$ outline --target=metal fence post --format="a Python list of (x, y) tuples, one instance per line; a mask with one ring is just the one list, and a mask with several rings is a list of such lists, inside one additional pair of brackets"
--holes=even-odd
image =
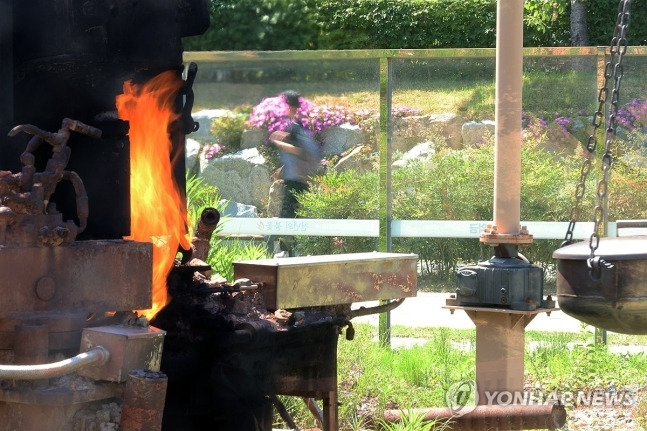
[[(392, 75), (391, 59), (387, 57), (380, 57), (380, 118), (379, 151), (380, 162), (379, 167), (379, 252), (391, 252), (392, 239), (391, 232), (392, 210), (391, 169), (391, 137)], [(390, 312), (379, 314), (379, 341), (382, 346), (390, 347)]]

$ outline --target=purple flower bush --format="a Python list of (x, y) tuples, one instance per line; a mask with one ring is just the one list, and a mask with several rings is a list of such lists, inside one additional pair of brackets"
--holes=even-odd
[[(266, 98), (253, 108), (246, 122), (246, 126), (252, 128), (259, 128), (266, 129), (270, 134), (275, 131), (286, 129), (290, 123), (289, 112), (289, 107), (284, 97), (280, 95), (279, 96)], [(345, 109), (341, 108), (333, 108), (325, 106), (318, 106), (301, 96), (300, 100), (300, 106), (297, 111), (296, 121), (317, 135), (330, 127), (342, 124), (347, 121), (347, 113)]]
[(559, 117), (554, 120), (557, 125), (561, 127), (564, 131), (568, 131), (569, 127), (572, 123), (572, 119), (568, 117)]
[[(254, 106), (246, 122), (246, 126), (253, 128), (262, 128), (267, 130), (270, 134), (278, 130), (285, 130), (291, 121), (288, 117), (289, 112), (289, 108), (283, 96), (264, 98), (258, 105)], [(303, 115), (302, 110), (299, 109), (298, 114)]]
[(221, 145), (216, 143), (216, 144), (209, 145), (205, 150), (204, 157), (208, 160), (209, 160), (214, 157), (218, 157), (218, 154), (222, 153), (226, 150), (226, 146)]
[(618, 111), (616, 118), (619, 125), (631, 131), (635, 130), (635, 129), (647, 126), (647, 101), (641, 98), (635, 98), (621, 107)]
[(571, 134), (571, 127), (573, 123), (572, 118), (555, 113), (555, 117), (552, 121), (548, 121), (544, 115), (538, 116), (524, 112), (522, 115), (522, 138), (524, 142), (529, 142), (537, 144), (548, 144), (556, 150), (561, 148), (574, 138)]
[[(364, 109), (353, 111), (341, 106), (317, 105), (304, 97), (300, 97), (300, 106), (297, 111), (296, 120), (304, 127), (312, 132), (319, 145), (323, 145), (323, 132), (333, 127), (345, 124), (358, 126), (370, 136), (374, 136), (373, 132), (379, 124), (379, 113), (375, 110)], [(263, 99), (258, 105), (253, 107), (245, 123), (245, 127), (265, 129), (271, 134), (275, 131), (286, 129), (290, 122), (289, 107), (283, 95)], [(395, 117), (402, 117), (421, 114), (421, 110), (405, 107), (394, 107), (391, 114)], [(262, 150), (265, 156), (270, 159), (270, 164), (278, 164), (276, 150), (266, 142)], [(330, 160), (322, 159), (322, 166), (326, 167), (340, 156), (332, 156)]]
[(417, 116), (421, 114), (421, 110), (413, 108), (405, 107), (392, 107), (392, 117), (398, 117)]
[[(522, 112), (523, 138), (529, 140), (533, 140), (537, 142), (552, 143), (558, 148), (569, 140), (573, 131), (574, 121), (572, 117), (555, 112), (552, 121), (547, 120), (545, 116), (536, 116)], [(631, 133), (645, 133), (647, 130), (647, 100), (640, 98), (634, 98), (629, 102), (620, 107), (616, 116), (617, 124)], [(582, 110), (572, 114), (581, 117), (593, 115)], [(587, 125), (592, 129), (591, 120)]]
[[(357, 125), (366, 130), (372, 128), (372, 124), (378, 120), (379, 116), (377, 111), (367, 109), (352, 111), (344, 107), (336, 106), (317, 105), (301, 96), (296, 119), (301, 125), (310, 130), (318, 137), (326, 130), (332, 127), (347, 123), (353, 125)], [(246, 122), (247, 127), (264, 129), (271, 133), (278, 130), (285, 130), (289, 124), (289, 106), (282, 95), (264, 99), (254, 107)], [(405, 107), (394, 107), (391, 114), (395, 117), (403, 117), (413, 115), (419, 115), (421, 111), (416, 109)]]

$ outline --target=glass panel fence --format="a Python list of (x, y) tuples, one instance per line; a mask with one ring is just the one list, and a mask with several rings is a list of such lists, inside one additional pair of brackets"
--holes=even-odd
[[(457, 174), (460, 160), (447, 149), (462, 151), (492, 144), (494, 137), (494, 110), (496, 51), (492, 49), (437, 50), (306, 51), (290, 52), (186, 52), (184, 61), (198, 64), (198, 71), (193, 88), (195, 95), (193, 114), (201, 129), (187, 138), (187, 171), (216, 186), (223, 199), (231, 201), (226, 233), (298, 240), (305, 251), (317, 254), (384, 249), (383, 237), (422, 238), (477, 238), (486, 222), (492, 218), (492, 161), (484, 160), (480, 172), (470, 179), (457, 177), (449, 183), (440, 181)], [(534, 133), (552, 133), (541, 145), (563, 146), (573, 152), (587, 140), (592, 116), (598, 106), (598, 90), (604, 79), (605, 48), (586, 47), (582, 48), (531, 48), (524, 50), (523, 77), (523, 113), (524, 141)], [(272, 100), (285, 90), (297, 90), (309, 104), (308, 117), (302, 121), (313, 130), (322, 151), (322, 162), (313, 187), (318, 191), (316, 201), (309, 201), (297, 218), (285, 220), (275, 206), (272, 174), (283, 164), (275, 147), (267, 140), (279, 117), (287, 113), (269, 103), (261, 110), (262, 101)], [(631, 47), (626, 50), (621, 102), (647, 99), (646, 81), (647, 55), (644, 47)], [(559, 238), (565, 230), (564, 221), (541, 217), (522, 208), (522, 219), (556, 224), (537, 229), (542, 237)], [(579, 235), (585, 238), (588, 226), (585, 222)], [(451, 203), (464, 202), (459, 211)]]

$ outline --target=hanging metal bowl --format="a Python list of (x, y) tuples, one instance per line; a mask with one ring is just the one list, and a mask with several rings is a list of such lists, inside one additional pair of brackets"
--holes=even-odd
[(601, 238), (595, 256), (614, 266), (600, 268), (598, 273), (591, 274), (587, 261), (591, 253), (588, 241), (576, 243), (561, 248), (552, 253), (557, 262), (557, 299), (559, 308), (567, 314), (581, 321), (596, 327), (623, 334), (647, 334), (647, 237), (621, 237), (619, 238)]

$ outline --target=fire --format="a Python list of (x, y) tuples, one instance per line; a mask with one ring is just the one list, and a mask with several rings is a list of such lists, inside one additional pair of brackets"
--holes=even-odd
[(177, 93), (184, 82), (172, 71), (166, 71), (140, 86), (129, 81), (124, 84), (123, 94), (117, 96), (116, 103), (119, 119), (129, 121), (130, 157), (131, 171), (130, 180), (131, 202), (131, 235), (123, 239), (153, 243), (153, 307), (149, 310), (143, 310), (139, 312), (150, 319), (169, 301), (166, 279), (172, 267), (179, 245), (186, 250), (190, 247), (186, 232), (187, 220), (186, 207), (173, 174), (171, 155), (172, 143), (169, 134), (169, 125), (180, 116), (175, 112), (174, 107)]

